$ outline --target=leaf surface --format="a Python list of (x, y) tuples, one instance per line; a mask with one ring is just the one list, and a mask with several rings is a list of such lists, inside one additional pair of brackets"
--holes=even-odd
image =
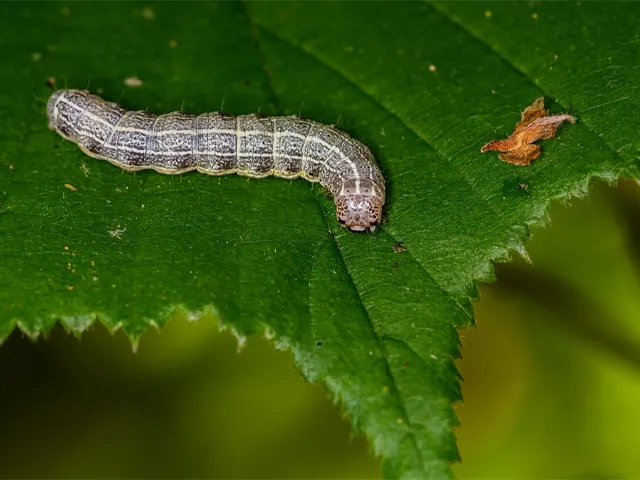
[[(123, 328), (134, 341), (151, 326), (162, 326), (178, 308), (197, 316), (208, 309), (241, 337), (263, 331), (290, 351), (307, 379), (324, 382), (333, 398), (341, 402), (356, 431), (366, 434), (388, 477), (447, 478), (451, 461), (457, 459), (451, 403), (462, 398), (453, 359), (459, 356), (457, 328), (472, 325), (471, 296), (475, 295), (475, 282), (493, 280), (491, 261), (506, 261), (510, 249), (522, 250), (531, 224), (543, 222), (551, 200), (585, 194), (591, 178), (638, 177), (638, 117), (631, 114), (638, 102), (638, 26), (620, 4), (582, 4), (356, 3), (228, 3), (200, 4), (4, 4), (0, 28), (0, 46), (11, 58), (0, 70), (0, 241), (0, 337), (6, 337), (16, 325), (31, 336), (40, 335), (60, 319), (71, 331), (80, 332), (98, 318), (110, 328)], [(371, 147), (387, 180), (386, 222), (374, 235), (356, 235), (338, 227), (332, 200), (307, 182), (189, 174), (173, 177), (150, 172), (122, 173), (110, 164), (85, 157), (75, 146), (47, 130), (43, 101), (49, 93), (44, 81), (52, 76), (60, 87), (89, 88), (127, 108), (163, 113), (180, 109), (194, 114), (223, 109), (229, 113), (298, 114), (326, 123), (333, 123)], [(509, 134), (524, 107), (543, 94), (553, 114), (572, 108), (579, 124), (561, 128), (556, 138), (542, 143), (543, 155), (530, 167), (519, 169), (479, 150), (490, 139)], [(125, 79), (136, 75), (144, 84), (134, 89), (125, 85)], [(408, 251), (396, 254), (393, 247), (401, 241)]]

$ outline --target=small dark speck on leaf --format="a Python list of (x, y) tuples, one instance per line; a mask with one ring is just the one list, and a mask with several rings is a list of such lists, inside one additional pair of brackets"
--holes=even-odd
[(323, 345), (322, 341), (317, 341), (316, 344), (317, 347), (321, 347)]
[(54, 87), (55, 89), (56, 82), (56, 78), (54, 77), (48, 77), (45, 82), (46, 86), (53, 89)]
[(393, 247), (394, 252), (397, 253), (403, 253), (408, 251), (403, 242), (397, 242)]
[(522, 178), (515, 178), (505, 181), (503, 184), (502, 192), (504, 197), (526, 197), (530, 196), (532, 186), (531, 182)]

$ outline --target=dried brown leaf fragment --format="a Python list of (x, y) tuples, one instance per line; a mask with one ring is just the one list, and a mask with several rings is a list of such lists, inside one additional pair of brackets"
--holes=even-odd
[(489, 142), (481, 148), (481, 152), (492, 151), (504, 152), (498, 156), (503, 161), (521, 166), (527, 166), (541, 155), (540, 146), (533, 143), (537, 141), (554, 137), (559, 126), (565, 121), (575, 124), (576, 118), (567, 114), (549, 115), (544, 108), (544, 97), (540, 97), (524, 110), (521, 116), (521, 120), (517, 123), (512, 134), (506, 139)]

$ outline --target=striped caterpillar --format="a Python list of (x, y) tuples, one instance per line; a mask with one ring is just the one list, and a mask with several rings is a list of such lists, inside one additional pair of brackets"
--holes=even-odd
[(301, 177), (313, 182), (318, 182), (334, 196), (338, 221), (352, 231), (374, 230), (381, 218), (381, 212), (385, 199), (384, 179), (369, 149), (359, 142), (332, 127), (294, 117), (277, 117), (263, 118), (257, 115), (231, 116), (216, 112), (194, 116), (176, 112), (157, 116), (141, 111), (126, 111), (115, 103), (109, 103), (87, 91), (75, 90), (58, 90), (52, 94), (47, 103), (47, 113), (50, 129), (57, 131), (62, 137), (77, 144), (84, 153), (94, 158), (106, 160), (127, 171), (150, 169), (167, 174), (178, 174), (193, 170), (212, 175), (236, 174), (257, 178), (272, 175), (289, 179)]

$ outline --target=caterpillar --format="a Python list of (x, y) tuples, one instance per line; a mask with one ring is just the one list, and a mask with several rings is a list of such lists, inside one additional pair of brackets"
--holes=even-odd
[(263, 117), (256, 114), (232, 116), (218, 112), (206, 113), (196, 116), (178, 112), (156, 115), (141, 111), (128, 111), (85, 90), (70, 90), (54, 91), (47, 103), (48, 126), (66, 139), (76, 143), (83, 152), (93, 158), (106, 160), (127, 171), (150, 169), (166, 174), (179, 174), (193, 170), (210, 175), (237, 174), (250, 177), (261, 178), (272, 175), (288, 179), (301, 177), (312, 182), (318, 182), (333, 195), (338, 222), (352, 231), (374, 230), (381, 218), (385, 195), (384, 179), (369, 149), (360, 142), (333, 127), (293, 116)]

